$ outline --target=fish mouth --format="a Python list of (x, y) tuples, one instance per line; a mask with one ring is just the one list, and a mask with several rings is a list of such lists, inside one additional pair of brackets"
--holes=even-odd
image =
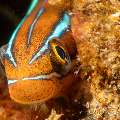
[[(61, 76), (61, 75), (55, 72), (52, 73), (44, 75), (40, 75), (31, 77), (25, 77), (20, 80), (20, 82), (22, 79), (22, 81), (31, 80), (47, 80), (53, 78), (51, 77), (55, 77), (60, 78)], [(8, 85), (14, 84), (15, 83), (19, 81), (19, 80), (15, 79), (8, 79), (7, 82), (8, 80)]]
[(52, 73), (48, 75), (42, 75), (34, 77), (28, 77), (27, 79), (27, 77), (20, 80), (11, 80), (7, 81), (9, 82), (9, 87), (8, 85), (9, 89), (10, 97), (15, 101), (19, 103), (26, 104), (30, 104), (34, 103), (43, 102), (50, 99), (51, 98), (55, 97), (60, 91), (62, 87), (61, 88), (62, 84), (61, 86), (59, 79), (58, 81), (58, 77), (59, 77), (61, 76), (55, 73)]

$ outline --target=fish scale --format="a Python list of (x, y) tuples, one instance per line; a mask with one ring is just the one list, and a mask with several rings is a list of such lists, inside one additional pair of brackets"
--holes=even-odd
[(67, 91), (74, 81), (74, 73), (70, 71), (72, 71), (72, 65), (75, 58), (77, 52), (75, 42), (72, 36), (70, 28), (71, 26), (71, 17), (65, 9), (58, 6), (53, 6), (49, 4), (46, 0), (33, 0), (25, 16), (18, 25), (14, 31), (8, 44), (5, 55), (4, 64), (8, 81), (9, 88), (9, 92), (12, 99), (19, 103), (28, 104), (36, 102), (42, 102), (61, 95), (66, 91)]

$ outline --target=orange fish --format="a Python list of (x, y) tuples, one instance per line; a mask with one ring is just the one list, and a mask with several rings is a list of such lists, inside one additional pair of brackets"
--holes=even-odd
[(61, 95), (65, 93), (65, 91), (69, 91), (70, 88), (75, 79), (72, 70), (73, 63), (76, 58), (76, 54), (77, 52), (75, 42), (72, 36), (70, 28), (71, 26), (71, 17), (67, 11), (63, 8), (56, 6), (49, 5), (47, 1), (33, 0), (25, 16), (21, 21), (13, 33), (9, 42), (7, 46), (3, 63), (5, 67), (6, 75), (7, 75), (9, 91), (11, 98), (17, 102), (21, 103), (26, 104), (41, 102), (45, 101), (50, 99)]

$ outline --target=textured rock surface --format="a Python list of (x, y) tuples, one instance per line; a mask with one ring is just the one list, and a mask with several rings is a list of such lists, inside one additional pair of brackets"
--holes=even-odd
[(92, 99), (91, 102), (87, 102), (88, 106), (88, 116), (85, 118), (88, 120), (92, 120), (103, 119), (118, 120), (120, 117), (120, 63), (120, 2), (116, 0), (112, 1), (113, 0), (109, 1), (100, 0), (92, 1), (93, 0), (81, 3), (82, 6), (79, 7), (79, 11), (74, 11), (74, 14), (72, 18), (72, 29), (77, 45), (79, 55), (81, 59), (81, 63), (83, 66), (83, 68), (89, 66), (92, 73), (92, 74), (85, 80), (89, 82), (91, 95), (92, 95)]

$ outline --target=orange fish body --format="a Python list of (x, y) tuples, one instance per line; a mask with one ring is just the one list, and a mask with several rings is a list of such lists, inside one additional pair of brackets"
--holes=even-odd
[(69, 74), (72, 68), (72, 63), (76, 55), (76, 48), (74, 40), (71, 35), (70, 26), (70, 17), (69, 13), (62, 8), (58, 8), (57, 6), (53, 6), (49, 5), (46, 1), (33, 0), (33, 1), (28, 11), (25, 16), (17, 27), (12, 36), (8, 44), (5, 55), (4, 64), (7, 77), (8, 81), (9, 91), (11, 98), (17, 102), (21, 103), (26, 104), (37, 102), (42, 102), (54, 97), (58, 96), (62, 93), (67, 90), (74, 81), (74, 77), (73, 73)]

